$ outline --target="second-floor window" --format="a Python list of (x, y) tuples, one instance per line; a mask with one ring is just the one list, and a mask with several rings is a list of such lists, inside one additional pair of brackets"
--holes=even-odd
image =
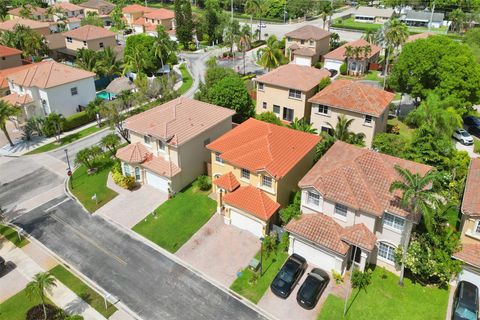
[(268, 176), (262, 176), (262, 186), (269, 188), (273, 187), (272, 186), (272, 178)]
[(309, 43), (310, 46), (314, 46), (314, 41), (312, 40), (310, 40)]
[(251, 179), (250, 178), (250, 171), (246, 169), (241, 169), (241, 178), (247, 180)]
[(394, 229), (399, 231), (403, 231), (404, 227), (405, 220), (402, 218), (386, 213), (384, 213), (383, 221), (383, 225)]
[(219, 163), (224, 163), (224, 160), (219, 156), (222, 155), (218, 152), (216, 152), (215, 155), (215, 161)]
[(365, 115), (365, 118), (364, 123), (367, 125), (371, 125), (372, 123), (372, 116), (368, 115)]
[(258, 83), (258, 90), (263, 91), (264, 91), (264, 83)]
[(70, 37), (68, 37), (66, 38), (68, 43), (72, 43), (72, 38)]
[(300, 99), (301, 99), (301, 92), (300, 90), (290, 89), (289, 90), (289, 98)]
[(478, 234), (480, 234), (480, 220), (478, 220), (476, 221), (476, 225), (475, 232)]
[(320, 195), (316, 193), (309, 191), (308, 190), (307, 197), (307, 204), (313, 205), (315, 206), (319, 206), (320, 200)]
[(329, 111), (329, 110), (328, 106), (322, 105), (318, 105), (318, 113), (326, 115), (328, 115)]
[(71, 95), (73, 96), (78, 94), (78, 90), (77, 87), (74, 87), (70, 89), (71, 91)]
[(151, 144), (151, 138), (149, 136), (145, 135), (144, 138), (144, 144), (148, 145), (149, 147)]
[(166, 146), (165, 142), (164, 142), (160, 140), (158, 140), (158, 149), (162, 151), (165, 151), (166, 147)]
[(337, 203), (335, 205), (334, 214), (341, 217), (346, 218), (347, 216), (347, 207), (344, 205)]

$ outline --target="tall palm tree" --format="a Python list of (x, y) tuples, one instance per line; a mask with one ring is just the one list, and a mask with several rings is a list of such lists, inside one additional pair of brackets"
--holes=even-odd
[(375, 44), (376, 32), (371, 30), (367, 30), (363, 36), (362, 37), (362, 38), (371, 44)]
[(97, 73), (98, 61), (98, 56), (96, 52), (90, 49), (84, 48), (79, 48), (81, 49), (77, 50), (75, 63), (79, 68), (96, 73)]
[(323, 21), (323, 28), (324, 30), (328, 20), (328, 29), (330, 29), (330, 23), (329, 19), (331, 16), (333, 12), (333, 10), (332, 6), (328, 3), (323, 6), (321, 11), (320, 16)]
[(267, 39), (266, 47), (263, 47), (256, 52), (260, 57), (259, 61), (261, 66), (262, 66), (269, 71), (281, 65), (285, 59), (281, 50), (279, 46), (279, 43), (276, 37), (273, 35)]
[[(407, 169), (403, 168), (398, 165), (395, 165), (395, 170), (401, 179), (393, 182), (392, 183), (389, 189), (390, 192), (401, 191), (400, 204), (404, 209), (416, 215), (423, 215), (425, 222), (425, 217), (430, 218), (428, 214), (429, 207), (437, 207), (440, 202), (438, 194), (429, 186), (433, 185), (440, 178), (439, 173), (431, 170), (422, 176), (417, 173), (413, 173)], [(403, 247), (403, 252), (401, 270), (399, 284), (403, 286), (404, 272), (404, 263), (408, 246), (407, 242), (410, 236), (408, 235), (404, 236)], [(429, 220), (426, 225), (432, 223)], [(406, 230), (409, 232), (410, 228)]]
[[(262, 12), (262, 0), (246, 0), (245, 2), (244, 9), (245, 13), (250, 14), (251, 16), (251, 31), (253, 34), (253, 17), (256, 16), (260, 15)], [(261, 30), (259, 27), (260, 32), (258, 34), (258, 40), (261, 40)], [(259, 22), (260, 26), (261, 24), (261, 19)]]
[(351, 144), (362, 145), (364, 144), (365, 135), (362, 133), (352, 133), (349, 129), (354, 119), (347, 119), (345, 115), (342, 115), (337, 117), (337, 123), (334, 127), (331, 123), (327, 122), (327, 125), (329, 125), (331, 130), (331, 136), (334, 140), (338, 140), (346, 142)]
[(359, 63), (361, 58), (363, 54), (363, 47), (359, 46), (353, 48), (353, 57), (355, 62), (355, 67), (354, 74), (357, 75), (361, 72), (359, 72), (360, 63)]
[(48, 272), (42, 272), (35, 275), (33, 280), (27, 284), (26, 289), (27, 296), (31, 299), (38, 296), (41, 299), (44, 313), (44, 319), (46, 320), (47, 318), (46, 308), (45, 297), (46, 292), (50, 292), (56, 285), (56, 279)]
[(316, 128), (314, 128), (312, 124), (302, 119), (295, 118), (293, 122), (290, 125), (291, 128), (297, 130), (302, 131), (307, 133), (316, 134), (318, 133)]
[(115, 76), (121, 74), (121, 65), (112, 47), (106, 47), (103, 52), (100, 52), (100, 59), (95, 67), (97, 70), (101, 70), (101, 74), (111, 79)]
[(20, 109), (3, 100), (0, 100), (0, 129), (2, 130), (10, 145), (11, 146), (13, 147), (14, 145), (9, 135), (8, 131), (6, 127), (6, 124), (10, 117), (13, 117), (20, 114)]
[(143, 74), (145, 69), (147, 65), (147, 61), (145, 55), (145, 53), (141, 51), (142, 50), (137, 47), (135, 47), (129, 52), (124, 56), (124, 73), (131, 71), (135, 72), (138, 76)]
[(154, 39), (154, 52), (155, 56), (159, 58), (161, 63), (163, 69), (164, 63), (164, 59), (167, 59), (170, 54), (175, 50), (175, 43), (171, 40), (166, 32), (164, 27), (161, 25), (156, 26), (156, 32), (157, 34)]
[(224, 43), (230, 46), (230, 55), (234, 54), (233, 53), (233, 47), (235, 43), (238, 43), (240, 36), (240, 26), (237, 20), (233, 20), (229, 22), (228, 21), (226, 28), (224, 29), (224, 33), (223, 40), (224, 38)]
[(398, 48), (404, 44), (409, 36), (409, 32), (407, 26), (398, 19), (392, 19), (386, 24), (384, 32), (384, 36), (387, 47), (392, 47), (395, 53), (398, 53)]

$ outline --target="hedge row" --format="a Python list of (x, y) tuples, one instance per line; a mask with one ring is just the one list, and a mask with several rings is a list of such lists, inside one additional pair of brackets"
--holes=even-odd
[(95, 118), (88, 115), (85, 111), (81, 111), (65, 118), (64, 131), (69, 131), (78, 127), (82, 126), (91, 122), (95, 120)]

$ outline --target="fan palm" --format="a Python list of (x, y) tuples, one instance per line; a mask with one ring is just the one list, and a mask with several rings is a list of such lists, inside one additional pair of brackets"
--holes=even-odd
[(259, 49), (257, 53), (260, 57), (259, 61), (261, 66), (262, 66), (269, 71), (281, 65), (285, 59), (279, 45), (277, 38), (273, 35), (267, 39), (266, 47)]
[(2, 130), (10, 145), (11, 146), (13, 147), (14, 145), (9, 135), (8, 131), (6, 127), (6, 124), (10, 117), (13, 117), (19, 114), (20, 114), (20, 109), (3, 100), (0, 100), (0, 129)]
[[(253, 17), (256, 16), (260, 15), (262, 12), (262, 0), (246, 0), (245, 2), (244, 9), (245, 13), (250, 14), (251, 16), (251, 30), (253, 30)], [(261, 40), (261, 32), (259, 32), (258, 35), (258, 40)], [(259, 23), (261, 26), (261, 21)]]
[(106, 47), (103, 52), (100, 53), (100, 61), (95, 65), (95, 69), (100, 70), (102, 74), (110, 79), (116, 76), (121, 74), (121, 65), (112, 47)]
[(334, 140), (338, 140), (346, 142), (351, 144), (362, 145), (364, 144), (365, 135), (362, 133), (354, 133), (349, 130), (349, 128), (354, 120), (355, 119), (347, 119), (345, 115), (342, 115), (337, 117), (337, 123), (334, 128), (334, 126), (328, 122), (326, 124), (330, 126), (331, 132), (331, 136)]
[(291, 128), (297, 130), (313, 134), (317, 134), (318, 133), (316, 128), (313, 127), (311, 123), (309, 123), (303, 119), (301, 119), (295, 118), (293, 122), (290, 125)]
[(35, 275), (33, 280), (27, 284), (26, 289), (27, 296), (31, 299), (38, 296), (41, 300), (44, 314), (44, 319), (47, 319), (46, 307), (45, 296), (46, 292), (50, 292), (56, 285), (56, 279), (48, 272), (42, 272)]

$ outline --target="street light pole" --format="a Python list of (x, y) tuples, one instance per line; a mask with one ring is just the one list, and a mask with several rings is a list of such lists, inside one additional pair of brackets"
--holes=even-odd
[(69, 160), (68, 149), (64, 149), (65, 155), (66, 153), (66, 158), (68, 167), (67, 170), (67, 174), (70, 178), (70, 185), (72, 188), (73, 190), (73, 175), (71, 169), (70, 161)]

